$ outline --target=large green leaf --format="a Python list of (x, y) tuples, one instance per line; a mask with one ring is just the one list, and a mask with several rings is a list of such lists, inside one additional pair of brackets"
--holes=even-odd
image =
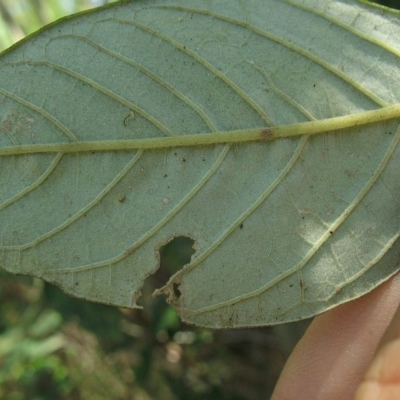
[(75, 296), (120, 306), (135, 307), (145, 278), (157, 271), (160, 247), (179, 235), (193, 238), (195, 252), (190, 263), (177, 273), (156, 293), (166, 293), (185, 321), (211, 327), (266, 325), (309, 317), (369, 292), (399, 269), (399, 200), (400, 22), (398, 15), (351, 1), (283, 0), (167, 0), (129, 2), (66, 19), (49, 27), (10, 49), (0, 59), (0, 264), (11, 272), (35, 275), (56, 284)]

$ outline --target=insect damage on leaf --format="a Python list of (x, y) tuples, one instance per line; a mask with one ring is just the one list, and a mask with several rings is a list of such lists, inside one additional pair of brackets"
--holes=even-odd
[(144, 284), (141, 290), (142, 294), (141, 301), (145, 303), (149, 300), (149, 294), (153, 297), (162, 294), (167, 295), (167, 300), (171, 303), (177, 303), (181, 297), (182, 293), (177, 282), (174, 282), (171, 287), (167, 287), (168, 283), (173, 275), (182, 270), (185, 265), (189, 264), (192, 256), (196, 250), (195, 240), (188, 236), (175, 236), (166, 241), (168, 242), (159, 247), (158, 253), (159, 257), (159, 264), (156, 270), (144, 280)]

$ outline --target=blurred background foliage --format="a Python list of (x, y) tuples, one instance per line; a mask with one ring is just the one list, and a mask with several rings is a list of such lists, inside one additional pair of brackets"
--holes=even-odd
[[(147, 400), (152, 399), (175, 400), (181, 399), (256, 400), (269, 398), (281, 370), (291, 350), (308, 325), (308, 321), (274, 327), (215, 331), (191, 327), (181, 323), (174, 310), (161, 298), (145, 301), (144, 310), (127, 310), (86, 302), (67, 296), (56, 287), (34, 278), (11, 275), (0, 269), (0, 400)], [(0, 0), (0, 51), (45, 25), (66, 15), (113, 2), (105, 0)], [(188, 262), (193, 251), (188, 238), (177, 238), (164, 248), (161, 255), (161, 269), (147, 281), (143, 292), (148, 294), (165, 282), (168, 276)], [(379, 2), (385, 6), (399, 7), (399, 0)]]
[(81, 11), (89, 9), (109, 3), (115, 2), (116, 0), (109, 1), (105, 0), (0, 0), (0, 51), (19, 40), (47, 24), (65, 16)]

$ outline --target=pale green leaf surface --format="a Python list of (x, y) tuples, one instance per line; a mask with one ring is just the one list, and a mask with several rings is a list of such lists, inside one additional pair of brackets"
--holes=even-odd
[[(195, 242), (192, 260), (157, 292), (166, 293), (185, 321), (211, 327), (266, 325), (306, 318), (369, 292), (399, 269), (399, 136), (400, 70), (400, 17), (353, 1), (167, 0), (126, 3), (61, 21), (14, 47), (0, 57), (0, 264), (11, 272), (35, 275), (54, 283), (75, 296), (125, 307), (136, 307), (145, 278), (158, 270), (159, 248), (176, 236), (190, 236)], [(312, 122), (292, 127), (292, 137), (282, 138), (278, 126)], [(355, 123), (349, 116), (371, 110), (383, 110), (381, 114), (362, 114)], [(313, 135), (324, 130), (311, 121), (326, 122), (329, 132)], [(327, 118), (342, 117), (344, 129)]]

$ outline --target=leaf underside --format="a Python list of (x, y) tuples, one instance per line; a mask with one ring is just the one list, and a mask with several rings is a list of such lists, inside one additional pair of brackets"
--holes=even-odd
[[(62, 20), (6, 51), (0, 58), (0, 265), (12, 272), (33, 275), (58, 285), (68, 293), (90, 300), (126, 307), (136, 307), (143, 281), (158, 269), (160, 247), (179, 235), (193, 238), (195, 252), (190, 261), (156, 292), (166, 294), (184, 321), (208, 327), (235, 327), (277, 324), (309, 317), (369, 292), (399, 270), (400, 185), (397, 173), (399, 162), (399, 119), (378, 120), (317, 135), (306, 134), (272, 140), (201, 144), (202, 133), (216, 138), (223, 132), (254, 130), (263, 133), (275, 127), (350, 115), (400, 104), (400, 17), (351, 1), (214, 0), (131, 1)], [(81, 144), (133, 141), (152, 139), (152, 147), (78, 151)], [(160, 144), (168, 137), (183, 139), (181, 146), (164, 147)], [(77, 151), (60, 151), (63, 144), (74, 144)], [(191, 137), (192, 145), (186, 146), (185, 137)], [(21, 148), (30, 149), (32, 154), (22, 154)], [(46, 144), (48, 152), (39, 151)]]

